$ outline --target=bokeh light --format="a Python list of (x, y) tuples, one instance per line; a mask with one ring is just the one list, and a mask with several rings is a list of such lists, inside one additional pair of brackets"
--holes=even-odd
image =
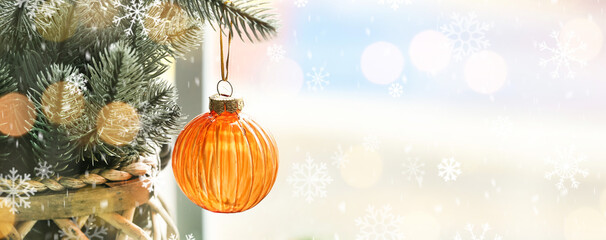
[(470, 56), (465, 65), (464, 72), (465, 79), (469, 87), (478, 93), (491, 94), (499, 90), (503, 86), (506, 81), (507, 75), (507, 67), (503, 58), (497, 53), (490, 51), (481, 51)]
[(124, 102), (113, 102), (103, 107), (101, 111), (99, 112), (97, 120), (97, 133), (104, 142), (117, 146), (121, 146), (129, 143), (134, 140), (138, 133), (140, 128), (139, 116), (135, 108)]
[(12, 230), (15, 219), (15, 214), (14, 214), (10, 212), (10, 208), (2, 205), (0, 205), (0, 238), (3, 238), (7, 236), (10, 232)]
[(74, 84), (65, 81), (61, 81), (51, 84), (44, 92), (41, 99), (42, 109), (45, 115), (49, 120), (51, 122), (55, 124), (69, 124), (81, 117), (84, 109), (85, 100), (79, 88)]
[(80, 23), (89, 28), (96, 29), (101, 29), (106, 28), (114, 24), (113, 21), (114, 17), (118, 14), (118, 10), (115, 6), (111, 0), (80, 0), (76, 2), (76, 12), (78, 16)]
[(433, 30), (428, 30), (417, 34), (412, 40), (409, 48), (409, 52), (412, 64), (421, 71), (427, 72), (435, 74), (447, 67), (449, 65), (452, 51), (450, 41), (444, 34)]
[(361, 68), (364, 75), (368, 81), (377, 84), (388, 84), (399, 78), (402, 73), (404, 65), (404, 58), (399, 48), (393, 44), (381, 41), (382, 42), (376, 42), (366, 47), (361, 56)]
[[(592, 20), (585, 18), (571, 20), (564, 24), (558, 37), (561, 43), (566, 43), (572, 41), (572, 44), (581, 44), (585, 46), (571, 53), (574, 57), (584, 61), (588, 61), (594, 59), (601, 51), (603, 43), (603, 34), (599, 26)], [(578, 47), (573, 45), (565, 47)]]
[(170, 43), (175, 40), (180, 38), (182, 35), (187, 33), (186, 29), (192, 26), (192, 23), (188, 15), (176, 4), (169, 2), (160, 2), (162, 3), (152, 6), (148, 11), (143, 23), (148, 32), (148, 36), (153, 40), (159, 43), (164, 44)]
[(285, 58), (278, 62), (267, 62), (266, 66), (261, 68), (259, 74), (260, 78), (259, 81), (254, 83), (258, 89), (264, 91), (262, 92), (270, 93), (274, 96), (291, 96), (299, 92), (303, 85), (304, 79), (303, 72), (298, 63), (289, 58)]
[(35, 9), (36, 13), (34, 19), (36, 29), (43, 38), (49, 41), (58, 42), (62, 42), (73, 36), (77, 29), (80, 21), (74, 21), (73, 16), (69, 12), (75, 10), (75, 4), (69, 1), (53, 0), (49, 1), (41, 1), (40, 5)]
[(28, 97), (22, 94), (13, 92), (0, 97), (0, 132), (7, 135), (15, 137), (20, 136), (30, 131), (36, 119), (34, 106)]
[(383, 163), (381, 157), (377, 152), (367, 151), (360, 144), (359, 146), (354, 147), (349, 155), (350, 157), (350, 162), (346, 165), (340, 166), (340, 173), (345, 182), (351, 186), (359, 188), (367, 188), (375, 184), (381, 177), (383, 169)]

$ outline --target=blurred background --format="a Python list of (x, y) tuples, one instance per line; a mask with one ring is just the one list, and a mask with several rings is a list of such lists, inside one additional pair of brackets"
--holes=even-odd
[[(202, 211), (181, 195), (173, 204), (181, 231), (206, 240), (274, 239), (297, 240), (355, 240), (444, 239), (464, 240), (531, 239), (606, 239), (606, 186), (600, 175), (606, 169), (605, 124), (606, 91), (604, 41), (604, 2), (600, 0), (472, 0), (462, 1), (426, 0), (282, 0), (273, 2), (282, 21), (279, 36), (273, 40), (254, 44), (234, 39), (231, 47), (230, 78), (236, 95), (245, 98), (244, 111), (273, 133), (280, 150), (280, 167), (277, 180), (271, 193), (255, 208), (239, 214), (218, 214)], [(206, 33), (203, 50), (176, 64), (174, 68), (182, 105), (191, 118), (207, 110), (207, 97), (216, 92), (216, 83), (220, 78), (219, 37), (210, 27)], [(172, 179), (172, 170), (163, 171), (166, 178)], [(167, 196), (181, 191), (172, 186)]]

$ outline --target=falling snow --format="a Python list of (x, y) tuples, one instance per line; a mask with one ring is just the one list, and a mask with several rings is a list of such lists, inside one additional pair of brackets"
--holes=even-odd
[[(332, 164), (333, 165), (341, 168), (346, 166), (346, 165), (349, 161), (347, 152), (343, 151), (342, 147), (340, 144), (337, 146), (337, 150), (334, 152), (332, 158), (331, 156)], [(350, 148), (349, 152), (351, 152), (353, 150)]]
[(388, 5), (391, 9), (396, 10), (400, 8), (400, 6), (405, 5), (410, 5), (412, 4), (412, 0), (377, 0), (378, 4), (383, 5)]
[(319, 68), (313, 67), (311, 72), (306, 74), (310, 79), (306, 81), (307, 86), (309, 90), (314, 92), (323, 91), (326, 85), (327, 86), (330, 82), (326, 79), (331, 75), (328, 73), (324, 72), (324, 68), (323, 67)]
[(393, 215), (391, 206), (386, 205), (379, 209), (377, 209), (373, 206), (368, 206), (366, 210), (366, 215), (355, 219), (355, 223), (359, 228), (359, 232), (356, 236), (356, 240), (400, 240), (404, 239), (404, 235), (400, 229), (403, 219), (400, 215)]
[(380, 142), (377, 136), (372, 135), (368, 135), (364, 137), (363, 142), (363, 146), (366, 151), (370, 152), (374, 152), (378, 150), (379, 148)]
[(425, 174), (425, 169), (424, 171), (425, 164), (422, 162), (417, 158), (408, 158), (407, 160), (403, 162), (402, 167), (403, 165), (404, 169), (402, 172), (407, 178), (408, 182), (414, 179), (417, 183), (419, 187), (422, 187), (423, 178)]
[(47, 161), (42, 161), (44, 162), (38, 162), (38, 167), (37, 165), (34, 169), (36, 177), (38, 177), (42, 179), (47, 179), (54, 175), (53, 166), (48, 164)]
[(18, 212), (18, 208), (29, 208), (30, 206), (29, 198), (35, 194), (36, 190), (31, 185), (26, 182), (30, 180), (30, 174), (19, 175), (17, 170), (13, 167), (10, 171), (9, 175), (0, 174), (0, 195), (6, 195), (2, 200), (1, 205), (5, 207), (10, 207), (9, 211), (14, 214)]
[[(128, 36), (134, 34), (133, 30), (137, 24), (141, 28), (144, 34), (148, 34), (148, 29), (145, 27), (144, 22), (149, 17), (148, 12), (151, 7), (156, 6), (161, 3), (159, 0), (155, 0), (151, 3), (145, 3), (145, 1), (130, 0), (130, 3), (126, 4), (122, 4), (122, 0), (114, 0), (113, 3), (115, 8), (121, 8), (124, 13), (122, 16), (114, 16), (113, 22), (118, 25), (125, 22), (129, 25), (125, 30), (125, 32)], [(158, 19), (152, 19), (156, 22), (158, 22)]]
[(475, 14), (470, 12), (467, 16), (462, 16), (454, 12), (451, 17), (451, 23), (444, 25), (439, 29), (452, 41), (453, 56), (456, 61), (460, 61), (465, 57), (471, 54), (487, 48), (490, 44), (488, 39), (486, 37), (486, 32), (492, 28), (491, 24), (479, 22)]
[(401, 96), (403, 92), (403, 87), (401, 84), (397, 83), (394, 83), (390, 85), (388, 89), (389, 93), (389, 95), (395, 98), (397, 98)]
[(545, 174), (546, 179), (551, 180), (553, 177), (559, 181), (555, 185), (562, 195), (567, 195), (569, 191), (566, 182), (569, 182), (569, 187), (574, 189), (578, 188), (579, 184), (578, 178), (581, 177), (586, 178), (589, 174), (588, 170), (579, 166), (579, 164), (586, 161), (586, 157), (576, 153), (576, 148), (572, 146), (558, 150), (556, 157), (547, 159), (547, 163), (554, 168)]
[[(108, 230), (105, 226), (101, 225), (96, 225), (95, 223), (96, 219), (95, 219), (94, 215), (91, 215), (86, 221), (83, 232), (88, 239), (92, 240), (96, 239), (101, 240), (103, 240), (105, 235), (107, 235), (107, 230)], [(63, 239), (72, 240), (76, 240), (80, 239), (79, 236), (72, 231), (67, 231), (59, 230), (60, 235)]]
[(308, 154), (304, 164), (297, 163), (293, 163), (292, 167), (293, 171), (292, 175), (288, 177), (287, 181), (294, 186), (293, 195), (296, 197), (304, 197), (307, 202), (310, 203), (316, 198), (323, 198), (327, 196), (327, 190), (326, 192), (327, 185), (331, 183), (334, 180), (328, 175), (326, 163), (321, 162), (319, 163), (315, 163), (313, 158)]
[(307, 5), (308, 1), (309, 0), (294, 0), (294, 4), (299, 8), (304, 7)]
[(268, 47), (267, 50), (267, 56), (269, 56), (270, 60), (274, 62), (279, 62), (284, 58), (285, 52), (285, 51), (282, 45), (274, 44), (273, 45)]
[(551, 78), (560, 78), (562, 73), (566, 74), (566, 77), (571, 79), (575, 78), (575, 67), (583, 68), (586, 64), (586, 61), (574, 56), (587, 48), (586, 44), (579, 39), (574, 33), (566, 34), (562, 40), (560, 33), (553, 31), (550, 36), (555, 42), (555, 46), (550, 46), (544, 41), (539, 43), (538, 47), (541, 52), (546, 52), (551, 55), (547, 58), (541, 58), (539, 61), (539, 65), (544, 68), (548, 66), (553, 66), (553, 70), (551, 73)]
[(441, 162), (438, 166), (438, 176), (440, 176), (445, 182), (454, 181), (455, 181), (460, 174), (461, 174), (461, 170), (460, 168), (461, 164), (451, 157), (452, 158), (443, 158)]
[(485, 222), (479, 229), (478, 227), (479, 233), (476, 233), (474, 224), (467, 224), (465, 228), (465, 229), (468, 233), (469, 237), (467, 238), (463, 238), (459, 232), (457, 232), (454, 238), (454, 240), (500, 240), (503, 238), (499, 235), (495, 234), (493, 238), (492, 238), (488, 235), (488, 231), (492, 230), (491, 229), (489, 224)]

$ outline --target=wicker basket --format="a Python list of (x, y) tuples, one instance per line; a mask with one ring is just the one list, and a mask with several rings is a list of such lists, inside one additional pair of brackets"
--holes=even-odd
[[(28, 180), (29, 185), (36, 189), (36, 194), (30, 198), (30, 208), (18, 208), (14, 223), (6, 238), (11, 239), (23, 239), (30, 231), (36, 222), (42, 220), (51, 220), (63, 231), (69, 236), (74, 236), (78, 239), (88, 239), (82, 230), (89, 217), (96, 216), (117, 229), (116, 239), (152, 239), (142, 228), (133, 223), (133, 217), (137, 208), (147, 205), (151, 211), (152, 233), (154, 239), (164, 239), (173, 234), (179, 236), (176, 226), (167, 212), (165, 203), (161, 198), (150, 193), (143, 183), (150, 179), (142, 180), (139, 176), (145, 175), (150, 169), (159, 168), (158, 156), (143, 158), (139, 161), (118, 169), (96, 169), (86, 174), (73, 177), (63, 177), (58, 179)], [(168, 226), (166, 234), (162, 237), (162, 226)], [(114, 236), (107, 236), (106, 239), (110, 239)]]

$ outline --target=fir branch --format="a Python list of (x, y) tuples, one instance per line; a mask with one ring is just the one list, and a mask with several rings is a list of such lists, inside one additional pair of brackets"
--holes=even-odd
[(268, 39), (275, 35), (277, 22), (275, 14), (270, 13), (269, 3), (264, 0), (236, 0), (232, 1), (214, 0), (176, 0), (188, 13), (194, 17), (204, 19), (210, 19), (221, 28), (226, 29), (231, 36), (235, 31), (242, 40), (244, 34), (250, 41), (257, 40)]
[(0, 56), (5, 54), (3, 52), (17, 52), (29, 49), (34, 49), (39, 50), (41, 45), (41, 40), (34, 27), (31, 22), (25, 3), (19, 4), (19, 1), (14, 1), (2, 0), (0, 4)]

